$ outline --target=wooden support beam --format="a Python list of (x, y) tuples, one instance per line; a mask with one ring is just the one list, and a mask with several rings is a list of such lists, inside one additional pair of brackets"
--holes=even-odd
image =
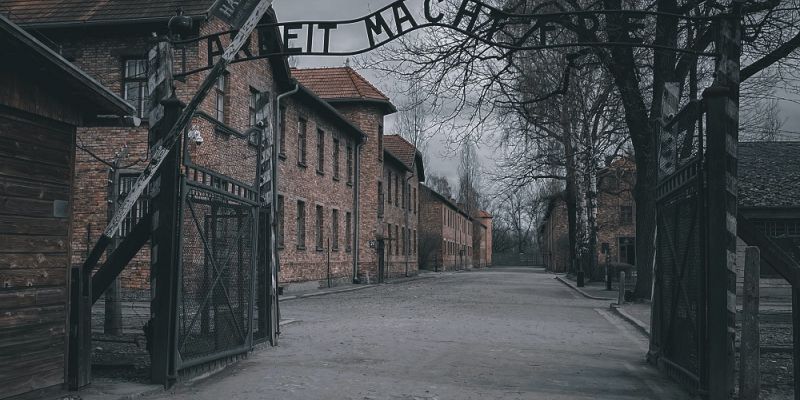
[(150, 238), (152, 222), (152, 215), (150, 214), (142, 218), (134, 228), (111, 254), (105, 262), (92, 277), (92, 304), (96, 303), (105, 291), (114, 281), (131, 260), (135, 257), (138, 252), (147, 242)]

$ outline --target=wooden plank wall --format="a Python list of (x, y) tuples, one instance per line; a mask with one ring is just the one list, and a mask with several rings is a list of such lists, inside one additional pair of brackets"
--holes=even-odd
[(54, 200), (70, 201), (74, 147), (74, 128), (0, 106), (0, 388), (0, 398), (7, 397), (64, 383), (68, 260), (69, 256), (69, 217), (54, 217)]

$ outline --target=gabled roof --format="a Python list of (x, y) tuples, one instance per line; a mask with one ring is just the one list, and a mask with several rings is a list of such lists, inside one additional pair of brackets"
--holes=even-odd
[(423, 181), (425, 180), (423, 163), (421, 154), (414, 146), (399, 135), (384, 135), (384, 152), (401, 162), (410, 172), (414, 167), (416, 162), (417, 173), (419, 181)]
[(64, 90), (69, 90), (75, 95), (79, 108), (89, 115), (95, 116), (106, 113), (121, 116), (135, 115), (135, 109), (127, 102), (106, 88), (94, 79), (6, 18), (0, 14), (0, 46), (5, 57), (16, 60), (8, 64), (12, 67), (20, 67), (24, 65), (35, 65), (40, 69), (36, 79), (49, 83), (54, 87), (60, 87)]
[(185, 15), (194, 17), (207, 16), (210, 8), (215, 0), (3, 0), (0, 4), (0, 10), (9, 14), (11, 20), (20, 25), (27, 26), (104, 24), (113, 23), (124, 21), (129, 22), (133, 21), (144, 22), (169, 18), (175, 15), (178, 8), (182, 9)]
[(365, 78), (350, 67), (330, 67), (328, 68), (295, 68), (291, 69), (292, 76), (302, 84), (316, 93), (321, 98), (333, 103), (338, 102), (368, 102), (377, 103), (383, 106), (387, 115), (397, 111), (389, 98), (374, 86)]
[(460, 207), (452, 200), (447, 198), (439, 193), (435, 190), (424, 184), (420, 184), (420, 193), (428, 193), (432, 197), (438, 200), (464, 216), (470, 221), (474, 221), (474, 218), (471, 216), (464, 210)]
[(738, 150), (739, 163), (738, 168), (738, 180), (739, 189), (738, 204), (742, 207), (778, 208), (800, 207), (800, 142), (740, 142)]
[(478, 217), (481, 218), (491, 219), (494, 217), (486, 211), (482, 210), (481, 209), (478, 213)]

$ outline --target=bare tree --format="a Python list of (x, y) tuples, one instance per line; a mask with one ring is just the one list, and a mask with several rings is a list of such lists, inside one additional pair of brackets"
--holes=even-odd
[(458, 170), (459, 185), (458, 192), (458, 202), (470, 216), (476, 216), (481, 206), (481, 196), (478, 190), (481, 184), (481, 168), (476, 151), (475, 146), (471, 141), (466, 141), (462, 144), (462, 148)]
[(426, 178), (426, 183), (428, 187), (429, 187), (441, 195), (449, 199), (453, 199), (453, 192), (449, 182), (446, 177), (438, 175), (432, 172), (428, 172)]
[[(500, 12), (523, 14), (527, 12), (605, 12), (596, 18), (554, 19), (559, 31), (549, 34), (564, 41), (602, 43), (577, 50), (605, 68), (612, 79), (624, 111), (624, 119), (633, 149), (638, 178), (634, 190), (636, 205), (636, 239), (637, 259), (642, 261), (635, 293), (638, 297), (650, 297), (655, 222), (658, 124), (653, 122), (660, 119), (665, 82), (680, 82), (680, 104), (699, 98), (698, 88), (707, 83), (714, 69), (713, 59), (700, 57), (712, 43), (716, 33), (715, 18), (729, 10), (718, 3), (693, 0), (621, 0), (548, 2), (537, 0), (498, 0), (493, 2)], [(454, 130), (456, 140), (497, 125), (496, 112), (505, 87), (514, 84), (513, 74), (509, 74), (512, 61), (521, 48), (538, 44), (540, 25), (517, 18), (499, 26), (486, 19), (476, 22), (477, 30), (485, 35), (488, 31), (508, 46), (496, 46), (443, 29), (398, 40), (395, 46), (386, 47), (377, 55), (382, 64), (367, 63), (401, 77), (411, 74), (421, 79), (421, 86), (438, 98), (439, 121), (440, 130)], [(796, 61), (792, 54), (800, 44), (800, 14), (797, 0), (784, 1), (754, 1), (745, 3), (741, 11), (746, 27), (743, 61), (750, 63), (740, 71), (741, 79), (745, 81), (768, 68), (782, 68), (785, 77), (797, 74)], [(656, 11), (633, 25), (626, 14), (609, 12), (632, 9)], [(451, 9), (444, 14), (451, 20), (458, 7), (458, 0), (443, 0)], [(539, 100), (519, 98), (523, 103)], [(520, 36), (519, 24), (525, 28)], [(637, 44), (624, 47), (619, 43)]]

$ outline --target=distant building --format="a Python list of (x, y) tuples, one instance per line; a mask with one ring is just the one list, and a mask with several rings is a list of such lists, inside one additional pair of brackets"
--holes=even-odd
[[(635, 182), (635, 167), (632, 160), (625, 158), (619, 158), (612, 161), (609, 165), (598, 172), (597, 227), (598, 227), (597, 244), (598, 260), (601, 265), (607, 260), (636, 265), (635, 240), (635, 206), (633, 198), (633, 186)], [(569, 270), (570, 255), (569, 246), (567, 209), (562, 192), (550, 199), (542, 222), (538, 229), (538, 239), (544, 265), (550, 272), (565, 272)], [(603, 249), (609, 250), (607, 255), (603, 253)]]
[(488, 212), (480, 210), (474, 218), (473, 229), (473, 267), (478, 268), (488, 267), (492, 265), (492, 242), (493, 218)]
[[(0, 376), (0, 399), (54, 387), (59, 389), (74, 371), (67, 369), (67, 346), (69, 305), (70, 257), (74, 250), (70, 240), (70, 222), (75, 208), (74, 195), (81, 191), (73, 174), (75, 165), (76, 127), (94, 122), (99, 115), (130, 116), (136, 111), (123, 100), (0, 14), (0, 50), (7, 59), (0, 66), (0, 280), (3, 286), (3, 299), (0, 303), (0, 357), (2, 372)], [(41, 391), (29, 398), (44, 396)]]
[[(398, 135), (384, 135), (384, 178), (376, 184), (379, 195), (378, 218), (383, 227), (382, 238), (378, 239), (379, 273), (379, 282), (385, 277), (412, 275), (418, 274), (418, 228), (419, 214), (418, 191), (419, 182), (424, 180), (424, 169), (421, 155), (413, 145)], [(382, 253), (383, 265), (380, 259)]]
[(422, 185), (420, 189), (420, 242), (421, 246), (419, 254), (421, 267), (428, 269), (451, 270), (460, 270), (472, 267), (473, 259), (473, 225), (474, 219), (453, 201), (443, 196), (432, 189)]

